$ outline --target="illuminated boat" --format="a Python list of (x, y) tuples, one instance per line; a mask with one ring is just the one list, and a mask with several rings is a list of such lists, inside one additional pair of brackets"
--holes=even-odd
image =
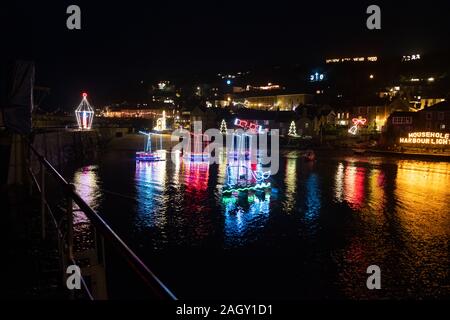
[(227, 155), (230, 158), (236, 160), (241, 160), (239, 159), (246, 160), (250, 160), (250, 152), (248, 151), (241, 152), (233, 151), (232, 152), (228, 152)]
[(210, 154), (202, 151), (206, 148), (206, 144), (209, 139), (207, 135), (201, 133), (197, 133), (189, 132), (190, 136), (194, 138), (189, 139), (190, 149), (187, 151), (183, 151), (183, 159), (193, 162), (209, 162)]
[(260, 168), (254, 169), (249, 166), (242, 163), (232, 164), (227, 164), (226, 179), (226, 184), (223, 186), (222, 191), (224, 193), (230, 193), (243, 192), (255, 190), (267, 190), (271, 188), (270, 178), (271, 172), (267, 171), (263, 172)]
[(207, 153), (197, 153), (185, 152), (187, 153), (183, 153), (183, 158), (184, 158), (190, 161), (197, 162), (205, 162), (209, 161), (210, 155)]
[(227, 157), (234, 160), (249, 160), (251, 156), (252, 137), (254, 137), (250, 134), (245, 133), (241, 134), (237, 134), (233, 133), (233, 143), (231, 147), (231, 150), (227, 152)]
[[(161, 134), (151, 133), (139, 131), (139, 133), (140, 133), (146, 136), (146, 140), (145, 144), (144, 151), (140, 151), (136, 152), (136, 156), (135, 157), (136, 161), (145, 161), (149, 162), (156, 161), (165, 161), (165, 158), (163, 154), (164, 150), (162, 150), (162, 136)], [(160, 145), (160, 149), (153, 152), (152, 149), (152, 137), (155, 136), (159, 136)]]
[(136, 160), (139, 161), (162, 161), (166, 160), (161, 156), (161, 154), (157, 152), (152, 152), (138, 151), (140, 152), (136, 152)]

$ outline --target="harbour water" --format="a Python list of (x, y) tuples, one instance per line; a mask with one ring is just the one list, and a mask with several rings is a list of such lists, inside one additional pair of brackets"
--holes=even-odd
[[(280, 171), (271, 178), (272, 186), (270, 194), (243, 194), (224, 197), (221, 191), (225, 177), (225, 162), (217, 165), (164, 161), (149, 163), (135, 161), (134, 153), (138, 148), (137, 137), (129, 136), (102, 152), (98, 162), (79, 168), (74, 172), (73, 181), (83, 197), (180, 298), (278, 298), (301, 299), (332, 298), (380, 299), (391, 298), (450, 298), (450, 163), (444, 162), (415, 160), (381, 156), (359, 156), (326, 151), (318, 152), (316, 162), (305, 162), (298, 151), (286, 150), (280, 152)], [(368, 290), (366, 268), (377, 264), (381, 269), (381, 290)]]

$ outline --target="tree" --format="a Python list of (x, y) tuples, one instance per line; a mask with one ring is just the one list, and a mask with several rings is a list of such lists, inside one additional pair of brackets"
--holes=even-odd
[(296, 127), (295, 123), (293, 120), (290, 125), (290, 126), (289, 130), (288, 135), (293, 136), (297, 136)]
[(225, 120), (223, 119), (221, 123), (220, 130), (222, 134), (226, 134), (227, 132), (227, 126)]

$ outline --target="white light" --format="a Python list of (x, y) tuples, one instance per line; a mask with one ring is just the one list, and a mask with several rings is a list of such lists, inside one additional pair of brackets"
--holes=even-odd
[(429, 83), (430, 82), (433, 82), (435, 80), (434, 77), (432, 77), (428, 78)]
[(370, 74), (369, 78), (372, 79), (374, 78), (374, 75), (372, 74)]
[(81, 102), (75, 111), (76, 118), (79, 129), (84, 130), (89, 130), (91, 129), (94, 116), (94, 111), (87, 100), (87, 94), (83, 92), (83, 98)]
[(154, 130), (157, 131), (163, 131), (167, 129), (166, 126), (166, 113), (164, 109), (163, 112), (162, 117), (157, 119), (156, 123), (156, 127), (154, 127)]

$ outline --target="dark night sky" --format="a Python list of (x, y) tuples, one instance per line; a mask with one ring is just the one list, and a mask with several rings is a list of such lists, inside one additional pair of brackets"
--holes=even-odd
[[(325, 56), (342, 55), (399, 55), (415, 52), (425, 53), (438, 50), (448, 50), (450, 46), (450, 12), (446, 1), (417, 3), (412, 1), (366, 2), (336, 1), (332, 3), (321, 1), (300, 2), (272, 1), (240, 1), (107, 1), (59, 1), (54, 3), (42, 1), (24, 2), (17, 1), (1, 9), (2, 51), (3, 55), (35, 60), (37, 71), (37, 84), (51, 87), (52, 92), (46, 103), (55, 107), (72, 108), (79, 98), (79, 93), (83, 90), (89, 91), (95, 105), (102, 105), (114, 98), (126, 98), (139, 84), (142, 79), (147, 84), (151, 81), (172, 76), (194, 79), (196, 75), (282, 64), (321, 62)], [(366, 9), (369, 4), (379, 4), (382, 11), (382, 31), (370, 31), (366, 29)], [(71, 4), (79, 4), (82, 12), (82, 31), (70, 31), (66, 29), (66, 7)]]

